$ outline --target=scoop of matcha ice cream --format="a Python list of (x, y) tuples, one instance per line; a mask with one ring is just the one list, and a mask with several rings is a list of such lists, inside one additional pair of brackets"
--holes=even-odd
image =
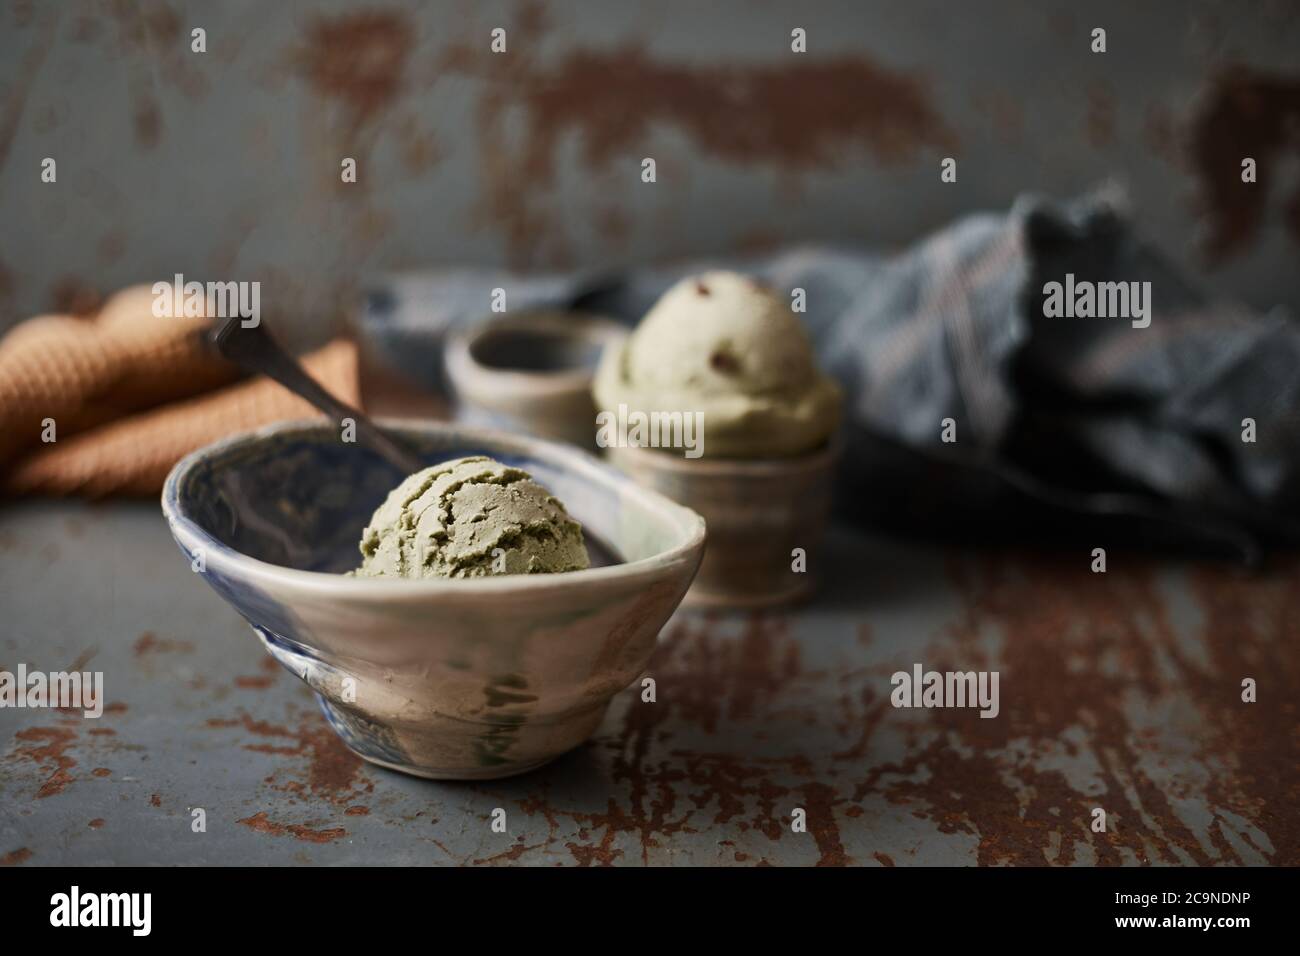
[(421, 578), (436, 577), (462, 578), (504, 574), (563, 572), (590, 567), (581, 526), (549, 492), (524, 471), (481, 456), (451, 460), (410, 475), (388, 495), (363, 532), (360, 547), (363, 558), (357, 576)]
[(613, 411), (622, 403), (629, 411), (703, 413), (704, 455), (737, 458), (784, 457), (808, 452), (823, 444), (838, 426), (841, 394), (837, 385), (817, 368), (808, 336), (786, 302), (765, 286), (734, 272), (714, 271), (680, 281), (663, 295), (624, 344), (611, 347), (605, 354), (593, 388), (599, 409)]

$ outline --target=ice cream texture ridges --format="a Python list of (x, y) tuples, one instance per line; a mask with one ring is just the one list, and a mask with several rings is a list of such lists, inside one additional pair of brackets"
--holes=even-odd
[(585, 569), (590, 564), (580, 524), (568, 514), (563, 505), (525, 471), (482, 456), (455, 459), (419, 471), (402, 481), (376, 510), (361, 537), (362, 564), (354, 573), (362, 577), (461, 578), (506, 574), (562, 572)]
[(789, 306), (770, 289), (749, 278), (732, 272), (715, 271), (684, 279), (668, 290), (647, 314), (627, 341), (606, 351), (593, 389), (599, 409), (614, 411), (622, 403), (632, 411), (702, 413), (707, 456), (729, 458), (785, 457), (806, 453), (824, 444), (838, 426), (842, 394), (835, 382), (817, 368), (809, 337)]

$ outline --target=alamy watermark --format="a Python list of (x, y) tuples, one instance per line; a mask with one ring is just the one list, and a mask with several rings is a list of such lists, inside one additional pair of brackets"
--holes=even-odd
[(679, 448), (684, 450), (684, 457), (692, 459), (699, 458), (704, 454), (704, 412), (698, 412), (629, 410), (627, 404), (619, 403), (616, 411), (602, 410), (596, 416), (596, 443), (600, 448), (619, 447)]
[(0, 670), (0, 708), (28, 708), (81, 709), (85, 717), (96, 719), (103, 715), (103, 672), (53, 672), (29, 671), (25, 664), (19, 663), (16, 672)]
[(154, 296), (152, 314), (157, 318), (196, 317), (225, 318), (239, 317), (243, 328), (257, 327), (260, 323), (260, 282), (211, 282), (185, 281), (183, 274), (175, 274), (171, 283), (161, 281), (154, 283), (151, 290)]
[(73, 885), (68, 893), (56, 893), (51, 898), (50, 926), (58, 928), (97, 927), (129, 927), (135, 937), (149, 936), (151, 931), (151, 908), (152, 894), (147, 892), (113, 893), (81, 892), (79, 886)]
[(896, 708), (980, 708), (980, 718), (996, 718), (1000, 711), (999, 688), (999, 671), (982, 671), (954, 672), (924, 671), (922, 663), (915, 663), (911, 672), (897, 671), (890, 678), (894, 688), (890, 696), (891, 704)]
[(1043, 316), (1051, 318), (1129, 318), (1133, 328), (1147, 328), (1151, 322), (1152, 298), (1150, 281), (1093, 282), (1086, 280), (1076, 281), (1073, 273), (1066, 273), (1065, 282), (1049, 281), (1043, 285)]

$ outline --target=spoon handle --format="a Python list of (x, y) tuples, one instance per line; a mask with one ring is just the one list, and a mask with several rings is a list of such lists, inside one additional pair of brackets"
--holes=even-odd
[(264, 374), (315, 406), (336, 422), (348, 417), (354, 421), (359, 441), (380, 455), (387, 461), (407, 474), (421, 470), (425, 464), (420, 458), (394, 441), (365, 415), (333, 396), (308, 375), (299, 364), (280, 347), (261, 325), (244, 327), (239, 316), (231, 316), (209, 333), (211, 342), (222, 356), (251, 373)]

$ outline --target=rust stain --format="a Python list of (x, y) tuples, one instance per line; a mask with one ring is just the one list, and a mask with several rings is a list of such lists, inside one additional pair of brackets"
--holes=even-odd
[(167, 638), (161, 638), (151, 631), (144, 631), (133, 645), (133, 651), (136, 657), (144, 657), (156, 653), (188, 653), (193, 652), (194, 646), (191, 642), (182, 640)]
[[(1300, 745), (1295, 737), (1297, 664), (1287, 650), (1297, 638), (1299, 562), (1263, 580), (1248, 580), (1218, 569), (1193, 574), (1194, 589), (1206, 609), (1205, 641), (1211, 664), (1198, 663), (1170, 623), (1152, 563), (1128, 561), (1123, 574), (1094, 575), (1084, 566), (1051, 558), (953, 561), (952, 573), (967, 610), (952, 631), (953, 646), (927, 651), (927, 665), (939, 669), (997, 668), (1002, 680), (1002, 713), (996, 720), (981, 720), (974, 712), (955, 708), (927, 710), (912, 734), (905, 760), (873, 766), (851, 796), (854, 803), (875, 792), (934, 822), (941, 833), (968, 833), (978, 838), (977, 859), (980, 864), (1071, 864), (1086, 846), (1103, 866), (1127, 862), (1204, 865), (1246, 862), (1220, 830), (1230, 824), (1221, 809), (1249, 821), (1269, 836), (1274, 864), (1300, 860), (1300, 838), (1283, 811), (1300, 799)], [(1218, 819), (1208, 833), (1194, 833), (1172, 800), (1178, 785), (1154, 777), (1147, 760), (1158, 746), (1154, 729), (1135, 724), (1133, 701), (1144, 701), (1137, 713), (1176, 705), (1200, 710), (1198, 721), (1183, 725), (1202, 765), (1231, 768), (1213, 775), (1204, 793)], [(1078, 790), (1059, 769), (1046, 769), (1045, 758), (1061, 750), (1090, 759), (1097, 789)], [(1241, 705), (1238, 675), (1267, 674), (1277, 693), (1271, 705)], [(1112, 825), (1104, 835), (1091, 832), (1091, 808), (1104, 807)], [(989, 660), (979, 638), (994, 632), (1003, 638), (997, 660)], [(1233, 828), (1234, 837), (1250, 846), (1252, 837)]]
[(513, 862), (518, 860), (524, 853), (545, 847), (547, 844), (526, 845), (521, 835), (516, 843), (506, 851), (487, 858), (473, 860), (476, 865), (487, 864), (494, 864), (500, 862)]
[(91, 316), (98, 312), (103, 303), (103, 296), (97, 288), (85, 280), (72, 276), (64, 276), (55, 282), (48, 293), (51, 309), (56, 313), (84, 317)]
[(76, 778), (65, 770), (59, 768), (45, 782), (38, 791), (37, 798), (44, 798), (62, 793), (69, 783), (74, 782)]
[(1049, 27), (1057, 40), (1064, 42), (1078, 42), (1079, 38), (1077, 25), (1074, 15), (1067, 9), (1055, 10), (1048, 14)]
[(414, 117), (406, 119), (398, 130), (401, 158), (404, 169), (412, 175), (421, 175), (433, 168), (444, 156), (435, 136), (420, 126)]
[[(671, 846), (674, 835), (707, 833), (713, 826), (812, 849), (820, 866), (853, 864), (844, 837), (872, 824), (869, 814), (881, 799), (932, 823), (939, 833), (969, 835), (980, 864), (1177, 863), (1250, 863), (1253, 852), (1277, 865), (1300, 863), (1300, 835), (1288, 809), (1300, 803), (1300, 742), (1295, 735), (1300, 664), (1289, 651), (1300, 637), (1300, 560), (1286, 560), (1258, 579), (1210, 568), (1191, 571), (1192, 595), (1203, 613), (1200, 635), (1177, 634), (1159, 587), (1163, 566), (1127, 558), (1123, 574), (1092, 575), (1085, 565), (1035, 555), (1025, 558), (953, 558), (948, 571), (963, 605), (955, 623), (916, 651), (929, 668), (995, 668), (1002, 676), (1002, 715), (986, 721), (970, 710), (891, 711), (888, 700), (888, 668), (813, 670), (782, 616), (681, 617), (665, 633), (646, 672), (657, 679), (658, 702), (642, 704), (634, 684), (612, 734), (599, 739), (581, 759), (606, 761), (616, 790), (595, 808), (554, 799), (546, 779), (499, 784), (527, 816), (546, 822), (544, 839), (533, 835), (480, 862), (513, 862), (552, 848), (581, 866), (610, 865)], [(301, 779), (284, 780), (279, 769), (266, 782), (288, 794), (323, 797), (354, 817), (360, 764), (318, 715), (281, 725), (244, 715), (207, 724), (240, 729), (260, 740), (245, 745), (299, 758), (285, 763)], [(1179, 721), (1196, 765), (1212, 768), (1205, 783), (1171, 782), (1152, 766), (1160, 743), (1148, 715), (1167, 711), (1194, 714)], [(345, 832), (272, 822), (264, 813), (240, 822), (262, 832), (326, 842)], [(1186, 822), (1182, 786), (1202, 787), (1215, 821), (1207, 832)], [(883, 722), (907, 737), (906, 756), (892, 764), (872, 754), (872, 744)], [(881, 643), (865, 623), (842, 636), (848, 656)], [(1089, 765), (1087, 787), (1055, 766), (1064, 751)], [(800, 804), (808, 810), (810, 841), (789, 833), (789, 811)], [(1241, 676), (1261, 678), (1261, 703), (1240, 703)], [(1089, 810), (1104, 806), (1114, 826), (1107, 834), (1091, 833)], [(741, 854), (732, 847), (735, 862), (766, 862), (750, 844)], [(874, 862), (893, 866), (894, 856), (875, 850)]]
[(848, 866), (854, 861), (844, 851), (835, 815), (835, 806), (839, 801), (833, 788), (825, 783), (815, 782), (804, 786), (804, 801), (807, 813), (807, 825), (816, 842), (820, 855), (817, 866)]
[(859, 761), (867, 757), (871, 740), (889, 708), (889, 700), (882, 694), (877, 693), (870, 684), (862, 684), (856, 698), (848, 692), (840, 696), (840, 706), (846, 717), (835, 724), (842, 734), (857, 734), (852, 746), (833, 754), (833, 758), (838, 761)]
[(29, 848), (23, 847), (7, 853), (0, 857), (0, 866), (14, 866), (22, 864), (32, 857), (33, 853)]
[(414, 44), (415, 26), (403, 12), (391, 10), (371, 9), (330, 17), (318, 17), (307, 27), (304, 45), (290, 52), (290, 59), (311, 87), (322, 97), (342, 104), (347, 112), (350, 135), (354, 135), (389, 109), (404, 90), (407, 61)]
[[(763, 865), (760, 836), (816, 851), (818, 865), (848, 865), (847, 836), (874, 825), (870, 817), (882, 799), (932, 823), (938, 833), (970, 835), (981, 864), (1168, 863), (1300, 863), (1300, 835), (1288, 809), (1300, 803), (1300, 741), (1296, 735), (1300, 664), (1290, 652), (1300, 635), (1300, 559), (1283, 559), (1267, 574), (1251, 578), (1209, 567), (1189, 572), (1192, 600), (1200, 607), (1199, 633), (1178, 633), (1162, 595), (1162, 565), (1126, 557), (1123, 574), (1094, 575), (1077, 563), (1034, 555), (1020, 558), (953, 558), (948, 573), (963, 604), (955, 621), (938, 635), (919, 635), (918, 657), (936, 669), (996, 668), (1002, 676), (1002, 715), (994, 721), (960, 710), (897, 712), (888, 707), (888, 666), (813, 670), (782, 616), (719, 617), (682, 615), (665, 633), (646, 672), (656, 678), (659, 701), (643, 705), (634, 685), (612, 730), (576, 759), (604, 761), (615, 788), (600, 804), (576, 807), (552, 796), (547, 779), (499, 785), (546, 828), (479, 862), (515, 862), (551, 849), (583, 866), (611, 865), (672, 846), (674, 836), (721, 829), (748, 835), (743, 854), (732, 844), (726, 855), (739, 863)], [(316, 714), (280, 724), (244, 716), (207, 723), (251, 734), (248, 746), (283, 750), (293, 781), (278, 769), (266, 782), (288, 794), (325, 797), (340, 815), (358, 816), (356, 759)], [(1150, 715), (1174, 712), (1194, 767), (1209, 768), (1207, 779), (1169, 778), (1156, 768), (1161, 736)], [(275, 823), (264, 813), (240, 822), (260, 832), (324, 843), (340, 837), (319, 822)], [(883, 723), (907, 738), (904, 758), (889, 764), (871, 752)], [(846, 658), (883, 643), (865, 623), (840, 635)], [(1188, 796), (1207, 803), (1215, 821), (1207, 830), (1185, 815)], [(1087, 764), (1087, 786), (1056, 767), (1063, 751)], [(1247, 706), (1239, 700), (1241, 676), (1260, 678), (1261, 703)], [(789, 832), (789, 811), (796, 805), (808, 809), (808, 839)], [(1113, 831), (1094, 835), (1088, 825), (1091, 806), (1106, 807)], [(887, 846), (869, 859), (892, 866), (898, 850)], [(318, 747), (343, 753), (342, 765), (317, 754)]]
[(330, 795), (345, 795), (353, 790), (357, 775), (364, 765), (362, 759), (352, 752), (322, 718), (317, 717), (315, 721), (300, 730), (300, 739), (310, 754), (308, 784), (315, 793)]
[(77, 737), (75, 731), (67, 727), (31, 727), (19, 731), (14, 735), (17, 740), (27, 742), (29, 746), (17, 748), (10, 756), (30, 760), (48, 775), (37, 792), (37, 798), (44, 798), (62, 793), (66, 787), (76, 779), (69, 771), (76, 766), (77, 761), (65, 752), (76, 743)]
[[(618, 737), (604, 742), (611, 752), (611, 778), (626, 788), (622, 799), (609, 798), (603, 813), (554, 806), (545, 791), (531, 793), (518, 803), (524, 814), (543, 817), (548, 825), (547, 847), (558, 842), (561, 819), (577, 824), (577, 838), (562, 842), (579, 866), (611, 865), (625, 854), (615, 843), (621, 833), (633, 836), (640, 844), (642, 862), (676, 833), (696, 833), (706, 820), (742, 831), (757, 830), (775, 842), (787, 831), (795, 792), (801, 792), (818, 819), (812, 831), (824, 865), (846, 862), (832, 808), (843, 799), (831, 786), (813, 781), (813, 763), (798, 750), (788, 756), (754, 757), (727, 752), (664, 747), (666, 741), (686, 729), (722, 739), (736, 728), (783, 718), (786, 706), (798, 706), (792, 687), (797, 680), (826, 676), (805, 671), (785, 617), (757, 614), (744, 618), (737, 634), (722, 633), (715, 617), (678, 621), (660, 641), (647, 671), (656, 678), (658, 699), (655, 703), (629, 702)], [(803, 777), (799, 791), (784, 780)]]
[(242, 714), (238, 719), (211, 718), (206, 721), (207, 726), (217, 728), (225, 728), (241, 726), (250, 733), (261, 736), (294, 738), (295, 734), (285, 726), (257, 720), (246, 714)]
[(208, 83), (198, 64), (204, 58), (192, 56), (187, 36), (182, 30), (181, 17), (166, 3), (159, 2), (145, 5), (115, 1), (105, 7), (116, 26), (117, 52), (124, 60), (131, 111), (132, 129), (136, 143), (146, 149), (153, 149), (162, 140), (164, 121), (158, 98), (160, 80), (170, 89), (177, 89), (193, 102), (207, 93)]
[(1024, 118), (1022, 105), (1013, 95), (1004, 90), (997, 89), (974, 94), (971, 99), (972, 107), (984, 117), (996, 134), (1000, 143), (1007, 145), (1019, 143), (1023, 139)]
[(631, 218), (625, 211), (614, 205), (604, 205), (596, 211), (593, 218), (593, 223), (598, 233), (604, 241), (616, 248), (622, 245), (632, 232), (633, 222)]
[(516, 10), (516, 19), (517, 28), (527, 37), (539, 37), (550, 27), (550, 18), (543, 3), (538, 0), (524, 0)]
[(790, 171), (806, 171), (842, 162), (846, 146), (861, 146), (883, 163), (895, 164), (910, 160), (921, 148), (955, 146), (956, 138), (934, 109), (921, 79), (880, 66), (862, 57), (842, 57), (792, 64), (752, 66), (675, 64), (657, 60), (636, 43), (609, 52), (573, 51), (552, 71), (533, 71), (531, 85), (521, 91), (531, 120), (530, 159), (545, 168), (552, 162), (558, 138), (569, 132), (580, 132), (587, 168), (597, 170), (644, 139), (650, 127), (657, 123), (678, 127), (708, 153), (735, 164), (769, 163)]
[(43, 9), (43, 19), (39, 34), (25, 53), (0, 110), (0, 170), (5, 165), (33, 86), (54, 44), (60, 21), (61, 12), (56, 6), (49, 6)]
[[(123, 2), (117, 0), (109, 5), (110, 12), (117, 20), (121, 31), (119, 37), (127, 47), (142, 53), (156, 52), (163, 54), (170, 52), (170, 46), (181, 39), (181, 18), (167, 3), (159, 2), (144, 4)], [(184, 52), (188, 53), (188, 43)]]
[(147, 148), (153, 148), (160, 142), (162, 135), (162, 114), (157, 101), (150, 96), (139, 95), (136, 100), (132, 114), (132, 123), (137, 143)]
[(87, 823), (88, 827), (94, 829), (99, 829), (103, 827), (106, 821), (102, 818), (94, 818)]
[(1095, 148), (1103, 148), (1113, 143), (1115, 132), (1115, 117), (1116, 107), (1115, 98), (1106, 84), (1096, 84), (1088, 91), (1086, 117), (1086, 134), (1089, 144)]
[(616, 782), (628, 782), (629, 817), (625, 820), (611, 811), (602, 822), (607, 828), (620, 824), (640, 834), (644, 857), (649, 847), (658, 845), (653, 834), (670, 835), (688, 828), (691, 810), (677, 811), (678, 790), (689, 784), (686, 795), (698, 810), (716, 803), (715, 822), (725, 822), (744, 812), (748, 797), (758, 797), (759, 807), (751, 823), (770, 835), (779, 830), (773, 801), (785, 791), (766, 780), (767, 770), (724, 753), (671, 752), (672, 760), (649, 766), (648, 755), (659, 728), (671, 719), (693, 725), (712, 735), (722, 723), (751, 719), (760, 705), (771, 706), (783, 689), (800, 674), (798, 645), (790, 639), (785, 619), (752, 614), (738, 639), (714, 635), (712, 620), (677, 625), (657, 647), (648, 672), (656, 676), (660, 697), (655, 704), (633, 703), (627, 715), (611, 775)]
[(1144, 141), (1151, 150), (1162, 159), (1176, 166), (1185, 165), (1185, 157), (1181, 148), (1180, 135), (1177, 121), (1172, 111), (1162, 104), (1156, 103), (1147, 108), (1144, 119), (1143, 134)]
[(16, 279), (13, 270), (0, 258), (0, 308), (7, 308), (13, 298), (16, 286)]
[(235, 677), (234, 681), (235, 687), (250, 689), (265, 689), (271, 687), (275, 681), (274, 675), (257, 675), (253, 676), (241, 675)]
[[(1188, 143), (1190, 160), (1197, 181), (1200, 204), (1209, 221), (1210, 230), (1205, 250), (1209, 262), (1220, 263), (1242, 253), (1257, 239), (1266, 220), (1269, 202), (1279, 186), (1276, 172), (1288, 159), (1300, 158), (1300, 75), (1271, 73), (1238, 64), (1222, 71), (1213, 81), (1200, 109), (1192, 119)], [(1293, 239), (1300, 242), (1300, 188), (1285, 200), (1284, 224)], [(1257, 162), (1257, 182), (1243, 183), (1241, 163), (1246, 156)]]
[[(938, 111), (921, 76), (883, 66), (861, 55), (748, 65), (676, 62), (659, 59), (635, 41), (608, 50), (577, 49), (544, 64), (533, 51), (546, 24), (528, 6), (526, 16), (509, 31), (514, 43), (509, 57), (494, 57), (483, 44), (457, 44), (446, 49), (439, 72), (481, 77), (485, 87), (476, 109), (484, 191), (480, 217), (504, 233), (512, 257), (524, 265), (536, 263), (543, 238), (557, 245), (554, 259), (564, 248), (541, 198), (554, 183), (560, 144), (572, 136), (580, 144), (578, 157), (588, 177), (611, 170), (619, 160), (637, 159), (654, 129), (671, 128), (681, 132), (705, 153), (731, 165), (768, 165), (789, 176), (850, 162), (856, 150), (864, 150), (885, 166), (906, 164), (927, 148), (955, 149), (958, 137)], [(522, 115), (522, 142), (506, 132), (507, 118)]]
[(96, 777), (111, 777), (112, 771), (108, 768), (99, 767), (92, 770), (92, 775)]
[[(1290, 557), (1275, 573), (1263, 578), (1247, 579), (1201, 569), (1192, 575), (1193, 590), (1204, 613), (1203, 639), (1209, 652), (1209, 666), (1199, 667), (1183, 656), (1177, 658), (1179, 669), (1204, 711), (1211, 738), (1207, 754), (1232, 770), (1215, 776), (1207, 789), (1214, 806), (1249, 820), (1267, 836), (1273, 847), (1271, 855), (1261, 847), (1254, 848), (1276, 865), (1300, 866), (1300, 823), (1294, 811), (1300, 802), (1300, 709), (1296, 703), (1300, 685), (1300, 658), (1293, 652), (1300, 640), (1300, 561)], [(1241, 680), (1253, 676), (1260, 687), (1258, 702), (1250, 704), (1241, 701)], [(1225, 839), (1218, 846), (1225, 857), (1232, 858)], [(1221, 815), (1215, 822), (1219, 830), (1230, 823)], [(1246, 843), (1252, 843), (1249, 834), (1237, 834)]]
[(103, 24), (97, 18), (81, 13), (74, 22), (71, 35), (72, 41), (79, 44), (92, 43), (99, 39), (103, 31)]
[(239, 824), (247, 826), (257, 832), (273, 836), (290, 835), (299, 840), (319, 844), (330, 843), (347, 836), (347, 832), (344, 828), (315, 829), (299, 824), (282, 824), (270, 820), (264, 811), (250, 817), (238, 820)]
[(313, 795), (337, 803), (350, 803), (359, 788), (373, 788), (373, 783), (357, 781), (363, 765), (362, 759), (351, 752), (319, 714), (313, 713), (302, 721), (295, 731), (285, 726), (257, 720), (245, 713), (234, 719), (211, 718), (206, 722), (209, 727), (241, 727), (249, 733), (260, 737), (281, 738), (291, 742), (284, 744), (256, 743), (245, 744), (243, 749), (263, 753), (307, 758), (305, 782), (291, 781), (277, 785), (283, 790), (294, 793), (308, 791)]
[(68, 671), (73, 672), (84, 671), (89, 662), (95, 657), (98, 652), (98, 646), (91, 646), (82, 651), (67, 668)]
[(33, 21), (35, 9), (35, 0), (12, 0), (11, 7), (14, 17), (14, 23), (17, 27), (24, 28), (30, 25)]
[(304, 752), (300, 746), (278, 746), (267, 744), (247, 744), (242, 748), (251, 752), (292, 756), (300, 755)]
[(612, 849), (613, 838), (619, 829), (607, 822), (604, 836), (598, 845), (581, 844), (570, 841), (565, 844), (566, 848), (570, 851), (578, 865), (582, 867), (589, 867), (593, 865), (608, 866), (614, 865), (615, 860), (623, 855), (622, 849)]
[(755, 828), (772, 841), (779, 840), (787, 828), (790, 817), (778, 810), (777, 803), (791, 793), (790, 788), (771, 779), (774, 767), (770, 764), (758, 761), (748, 761), (730, 754), (712, 753), (696, 754), (683, 751), (673, 751), (673, 755), (683, 760), (687, 769), (687, 778), (693, 788), (687, 796), (699, 811), (711, 805), (718, 807), (710, 822), (720, 825), (731, 825), (734, 818), (741, 817), (734, 824), (742, 833)]
[[(1201, 866), (1209, 862), (1192, 833), (1173, 811), (1166, 794), (1141, 772), (1123, 699), (1128, 691), (1151, 697), (1161, 686), (1155, 652), (1143, 622), (1162, 611), (1146, 573), (1126, 567), (1124, 575), (1094, 575), (1072, 563), (1048, 559), (1018, 562), (993, 560), (976, 567), (953, 564), (954, 577), (970, 615), (957, 629), (961, 668), (982, 667), (977, 635), (986, 627), (999, 630), (1005, 641), (998, 667), (1003, 687), (1019, 690), (1004, 693), (1000, 719), (984, 720), (972, 712), (953, 709), (928, 711), (932, 723), (943, 731), (907, 762), (931, 769), (928, 782), (898, 782), (888, 789), (892, 801), (908, 795), (925, 800), (941, 832), (972, 832), (979, 836), (978, 862), (1015, 864), (1072, 863), (1077, 843), (1091, 844), (1100, 864), (1122, 863), (1121, 847), (1148, 863), (1148, 836), (1164, 863), (1177, 863), (1176, 845)], [(1097, 755), (1105, 793), (1078, 794), (1060, 770), (1042, 770), (1032, 761), (1020, 761), (1008, 769), (1002, 758), (1013, 740), (1026, 739), (1041, 749), (1081, 725), (1114, 756)], [(1118, 825), (1105, 834), (1091, 833), (1089, 810), (1101, 805)], [(1060, 836), (1060, 854), (1050, 862), (1044, 853), (1054, 833)], [(1157, 818), (1163, 834), (1144, 833), (1143, 814)], [(1005, 782), (1009, 774), (1020, 786)]]
[(694, 627), (688, 624), (677, 626), (652, 665), (652, 672), (666, 668), (674, 682), (673, 706), (688, 723), (695, 724), (710, 733), (715, 732), (722, 721), (743, 721), (753, 717), (761, 703), (769, 703), (802, 674), (799, 644), (790, 639), (788, 623), (784, 618), (756, 614), (749, 617), (743, 632), (737, 640), (716, 638), (708, 621)]
[(350, 816), (365, 816), (370, 814), (370, 808), (362, 805), (355, 805), (345, 809), (345, 815)]
[(731, 248), (738, 253), (751, 255), (774, 250), (781, 244), (783, 237), (779, 232), (764, 228), (758, 228), (745, 231), (731, 241)]
[(156, 808), (162, 806), (160, 794), (155, 793), (150, 796), (150, 805)]

